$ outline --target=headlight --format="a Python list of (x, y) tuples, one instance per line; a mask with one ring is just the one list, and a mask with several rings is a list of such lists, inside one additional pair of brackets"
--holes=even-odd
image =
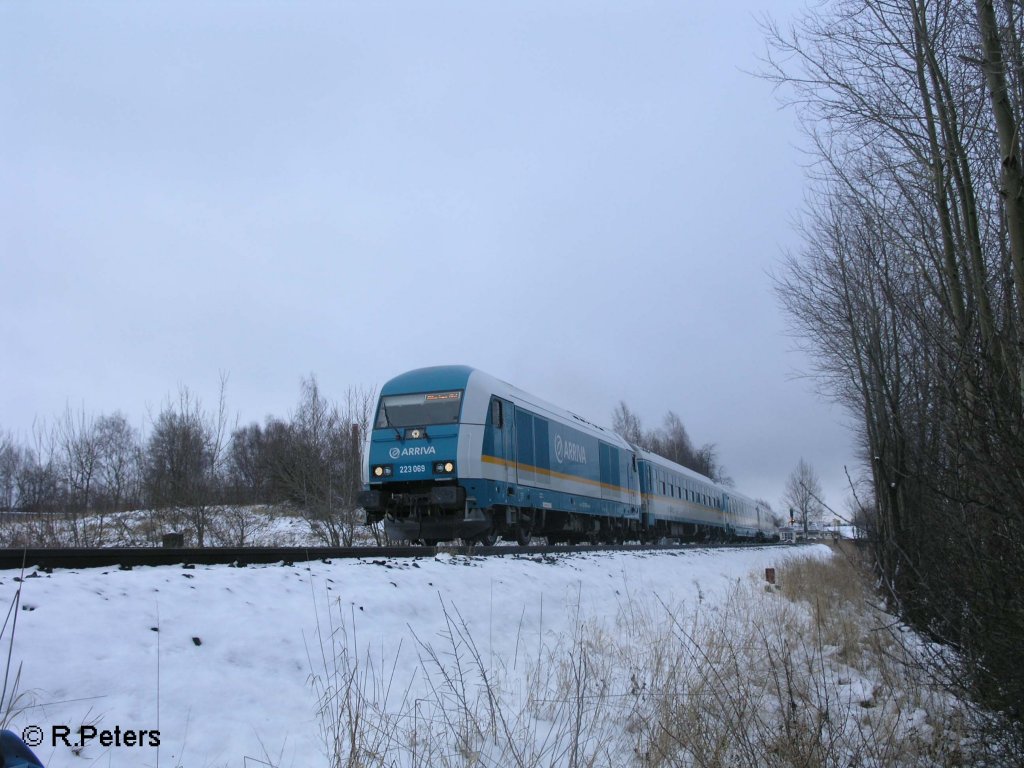
[(433, 472), (436, 474), (453, 474), (455, 471), (455, 465), (453, 461), (449, 460), (444, 460), (440, 461), (434, 462), (433, 467)]
[(381, 479), (391, 477), (393, 473), (393, 467), (389, 464), (384, 465), (374, 465), (371, 469), (372, 476), (377, 479)]

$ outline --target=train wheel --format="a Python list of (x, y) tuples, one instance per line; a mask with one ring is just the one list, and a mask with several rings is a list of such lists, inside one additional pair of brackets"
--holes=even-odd
[(516, 527), (515, 532), (515, 537), (516, 541), (519, 546), (528, 546), (532, 538), (530, 528), (521, 525)]
[(497, 537), (492, 531), (487, 531), (489, 532), (480, 535), (476, 538), (476, 542), (483, 546), (492, 546), (496, 543)]

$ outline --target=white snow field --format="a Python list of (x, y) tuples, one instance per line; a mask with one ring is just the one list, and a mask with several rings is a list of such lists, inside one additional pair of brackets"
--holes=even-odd
[[(378, 713), (395, 713), (391, 733), (376, 738), (430, 739), (465, 722), (457, 716), (438, 724), (439, 707), (431, 707), (431, 724), (412, 724), (424, 701), (460, 703), (444, 693), (464, 685), (466, 701), (482, 695), (473, 669), (488, 671), (509, 690), (525, 690), (541, 656), (596, 626), (613, 633), (632, 600), (647, 607), (672, 606), (673, 621), (685, 621), (685, 610), (708, 610), (738, 583), (763, 579), (764, 569), (794, 557), (829, 557), (828, 548), (821, 546), (561, 554), (549, 557), (466, 557), (443, 554), (431, 559), (353, 560), (245, 567), (213, 566), (62, 570), (18, 580), (19, 571), (0, 571), (0, 591), (10, 607), (20, 586), (20, 609), (8, 617), (1, 646), (5, 652), (13, 632), (10, 679), (20, 665), (19, 695), (7, 728), (43, 738), (35, 750), (48, 766), (329, 766), (324, 728), (376, 727), (388, 720)], [(527, 731), (544, 746), (555, 738), (544, 731), (545, 714), (541, 709)], [(396, 764), (432, 764), (406, 747), (393, 759)], [(561, 764), (557, 754), (550, 753), (544, 764)], [(89, 741), (78, 749), (80, 725)], [(321, 716), (319, 696), (329, 704)]]

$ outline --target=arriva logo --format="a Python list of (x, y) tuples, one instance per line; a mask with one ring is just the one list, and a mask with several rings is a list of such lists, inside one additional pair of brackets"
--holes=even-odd
[(560, 464), (566, 461), (583, 464), (587, 464), (587, 459), (585, 448), (581, 445), (568, 440), (563, 440), (562, 435), (555, 435), (555, 456), (558, 463)]
[(401, 457), (416, 456), (423, 456), (436, 454), (436, 448), (433, 446), (417, 446), (404, 448), (392, 447), (389, 451), (389, 455), (391, 459), (397, 459)]

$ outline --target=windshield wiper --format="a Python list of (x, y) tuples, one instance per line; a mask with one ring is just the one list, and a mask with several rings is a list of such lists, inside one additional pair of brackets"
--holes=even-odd
[(387, 408), (382, 399), (381, 405), (381, 409), (385, 422), (385, 426), (392, 428), (396, 433), (396, 435), (400, 441), (404, 442), (404, 437), (400, 430), (395, 426), (390, 423), (390, 419), (388, 414)]

